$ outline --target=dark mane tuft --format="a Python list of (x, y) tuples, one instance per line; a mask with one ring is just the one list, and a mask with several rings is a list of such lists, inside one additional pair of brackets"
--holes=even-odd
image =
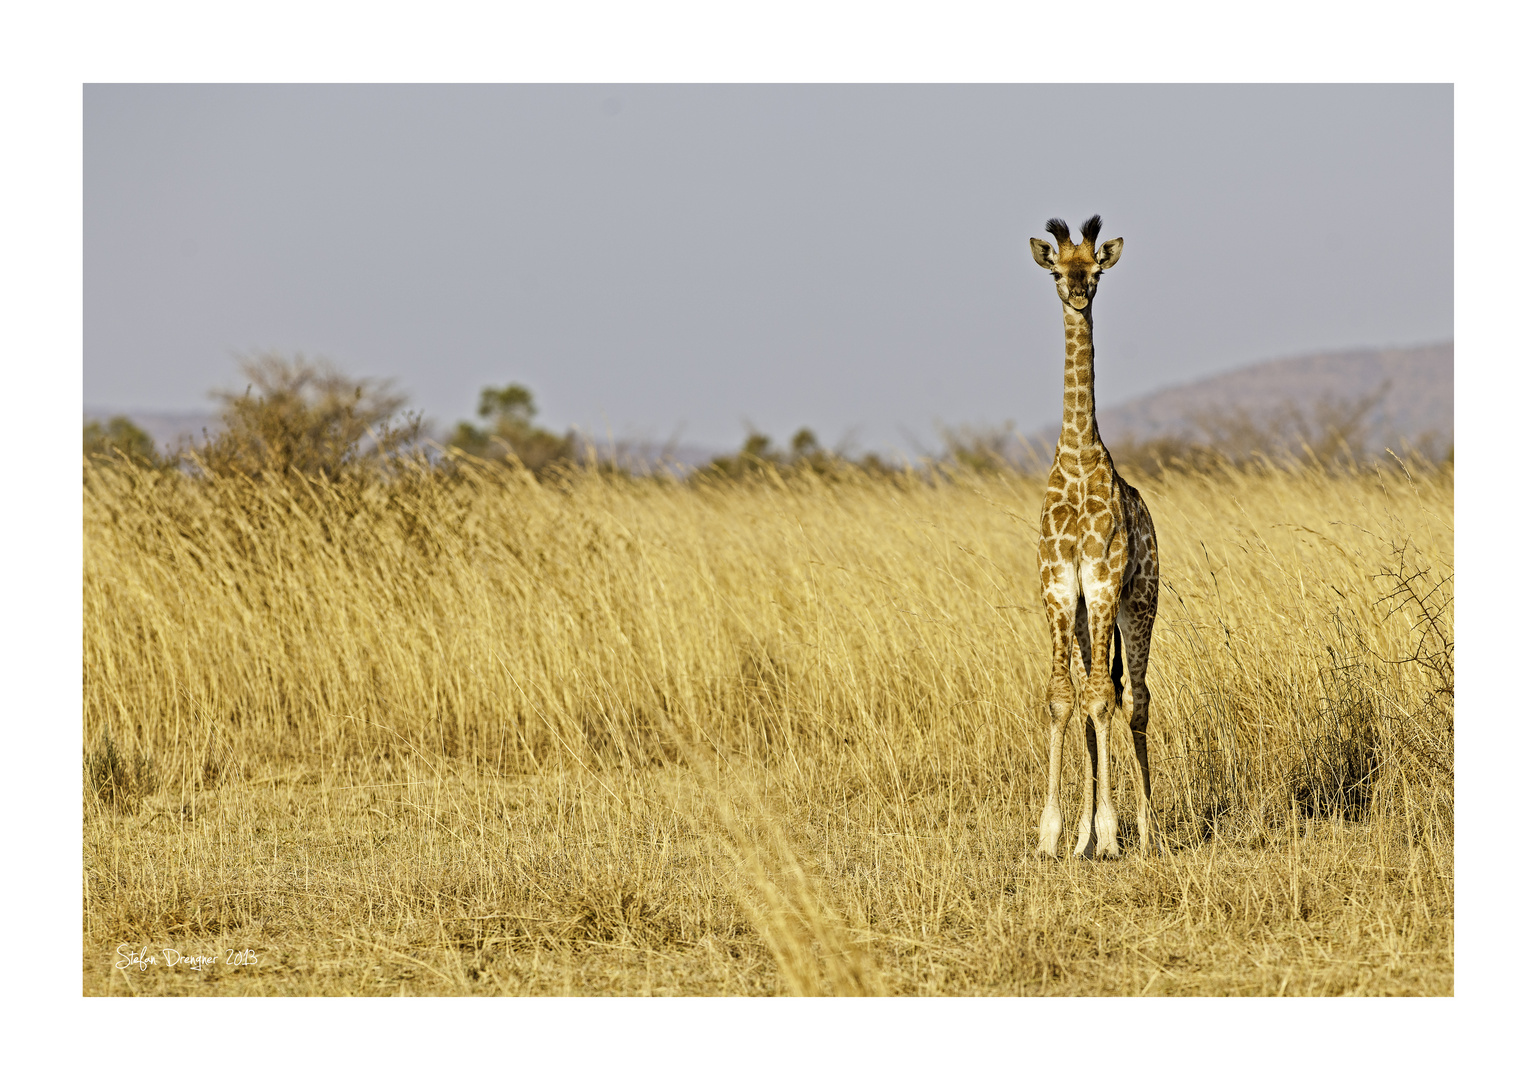
[(1045, 225), (1046, 230), (1054, 236), (1060, 245), (1070, 245), (1070, 231), (1066, 222), (1059, 218), (1050, 218)]
[(1082, 238), (1092, 250), (1097, 240), (1102, 224), (1100, 215), (1096, 214), (1085, 221), (1081, 227)]

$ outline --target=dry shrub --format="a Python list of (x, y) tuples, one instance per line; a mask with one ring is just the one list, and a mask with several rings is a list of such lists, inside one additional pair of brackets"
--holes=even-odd
[(158, 786), (152, 759), (141, 750), (127, 757), (120, 752), (109, 730), (102, 730), (96, 749), (86, 751), (84, 762), (84, 785), (87, 796), (117, 812), (132, 814), (137, 813), (145, 796), (153, 794)]
[(409, 415), (400, 421), (394, 420), (406, 398), (391, 392), (388, 381), (349, 378), (323, 361), (266, 353), (242, 359), (239, 367), (250, 383), (243, 392), (217, 391), (224, 429), (208, 438), (190, 457), (199, 469), (216, 475), (285, 476), (296, 473), (336, 478), (362, 467), (382, 464), (413, 445), (419, 434), (420, 419)]

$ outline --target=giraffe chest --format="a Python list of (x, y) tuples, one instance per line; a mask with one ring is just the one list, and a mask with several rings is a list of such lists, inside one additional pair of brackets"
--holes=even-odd
[(1114, 560), (1125, 548), (1125, 533), (1121, 503), (1112, 483), (1096, 483), (1093, 478), (1064, 478), (1050, 485), (1042, 511), (1039, 553), (1043, 563), (1060, 564)]

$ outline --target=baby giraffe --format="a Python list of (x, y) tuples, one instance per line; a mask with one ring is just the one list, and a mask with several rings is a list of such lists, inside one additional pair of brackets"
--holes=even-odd
[(1038, 856), (1055, 856), (1062, 825), (1059, 795), (1063, 730), (1075, 713), (1074, 682), (1078, 683), (1086, 736), (1085, 777), (1075, 854), (1086, 858), (1119, 856), (1117, 815), (1111, 797), (1109, 766), (1111, 706), (1122, 707), (1122, 665), (1129, 677), (1130, 723), (1139, 774), (1137, 819), (1141, 852), (1148, 853), (1155, 845), (1146, 736), (1149, 697), (1145, 677), (1158, 598), (1158, 552), (1152, 519), (1140, 493), (1119, 476), (1100, 437), (1095, 418), (1092, 307), (1100, 275), (1118, 262), (1124, 244), (1121, 237), (1094, 248), (1102, 221), (1097, 214), (1081, 225), (1082, 242), (1073, 245), (1067, 223), (1053, 217), (1046, 225), (1059, 247), (1034, 238), (1029, 241), (1036, 262), (1052, 274), (1062, 306), (1066, 340), (1063, 421), (1043, 503), (1038, 553), (1040, 577), (1052, 644), (1052, 668), (1048, 688), (1050, 731), (1047, 795), (1039, 826)]

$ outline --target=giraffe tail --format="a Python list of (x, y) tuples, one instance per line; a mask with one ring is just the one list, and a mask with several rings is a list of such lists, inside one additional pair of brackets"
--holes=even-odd
[(1123, 649), (1120, 629), (1117, 622), (1113, 627), (1113, 657), (1110, 674), (1114, 688), (1116, 708), (1121, 707), (1123, 694), (1122, 687), (1123, 663), (1122, 653)]

